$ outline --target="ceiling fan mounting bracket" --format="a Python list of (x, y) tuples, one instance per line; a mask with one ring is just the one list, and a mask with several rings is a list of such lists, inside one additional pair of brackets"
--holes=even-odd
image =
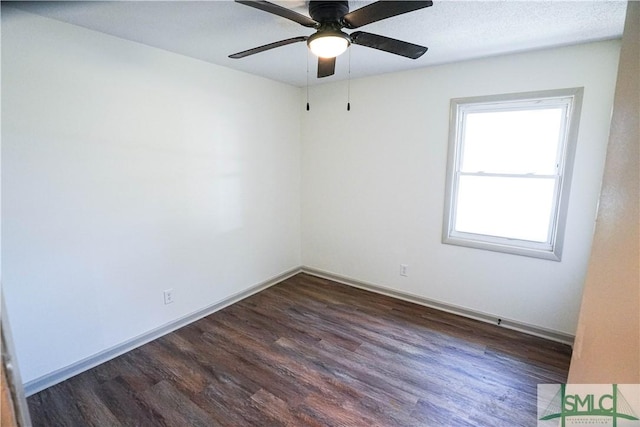
[(339, 23), (343, 16), (349, 12), (349, 6), (348, 1), (312, 1), (309, 2), (309, 13), (312, 19), (313, 19), (321, 24), (332, 22)]

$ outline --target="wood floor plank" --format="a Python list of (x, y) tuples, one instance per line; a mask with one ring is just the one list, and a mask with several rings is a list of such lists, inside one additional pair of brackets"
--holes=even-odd
[[(157, 426), (170, 427), (165, 418), (166, 414), (158, 412), (147, 404), (140, 393), (134, 393), (120, 377), (114, 379), (95, 386), (93, 389), (98, 398), (124, 426)], [(37, 421), (32, 419), (33, 424), (47, 426), (51, 425), (45, 420), (36, 419)], [(76, 412), (71, 408), (67, 407), (64, 411), (67, 415)], [(68, 425), (63, 423), (58, 425)]]
[(186, 395), (182, 393), (168, 381), (164, 380), (142, 393), (142, 397), (149, 405), (149, 407), (162, 414), (168, 425), (176, 426), (211, 427), (212, 423), (210, 418), (205, 411), (196, 404)]
[(537, 383), (565, 383), (571, 354), (568, 346), (304, 274), (300, 274), (130, 352), (28, 398), (34, 426), (277, 426), (296, 427), (311, 426), (450, 427), (514, 427), (535, 425)]
[(84, 376), (80, 375), (69, 381), (67, 389), (69, 393), (68, 398), (78, 410), (81, 420), (80, 425), (97, 427), (107, 425), (114, 427), (122, 426), (122, 424), (105, 403), (95, 392), (92, 386), (90, 376)]

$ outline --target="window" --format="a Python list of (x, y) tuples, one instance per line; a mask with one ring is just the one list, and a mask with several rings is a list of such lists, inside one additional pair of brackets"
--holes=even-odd
[(456, 99), (451, 100), (450, 134), (443, 235), (443, 243), (453, 244), (554, 260), (561, 260), (564, 226), (566, 217), (570, 182), (583, 88)]

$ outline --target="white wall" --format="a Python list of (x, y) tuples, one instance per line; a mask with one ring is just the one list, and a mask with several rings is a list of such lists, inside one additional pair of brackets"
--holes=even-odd
[[(351, 81), (351, 112), (346, 111), (347, 83), (341, 82), (312, 88), (310, 93), (311, 111), (303, 115), (302, 184), (303, 265), (350, 279), (567, 334), (574, 334), (592, 235), (605, 154), (619, 51), (619, 40), (459, 63)], [(530, 91), (581, 86), (585, 89), (562, 262), (558, 262), (441, 244), (450, 98)], [(399, 276), (400, 263), (409, 264), (408, 277)]]
[[(2, 259), (3, 285), (23, 379), (26, 383), (219, 301), (300, 265), (300, 89), (3, 7), (2, 34)], [(163, 289), (174, 288), (175, 303), (163, 305)]]

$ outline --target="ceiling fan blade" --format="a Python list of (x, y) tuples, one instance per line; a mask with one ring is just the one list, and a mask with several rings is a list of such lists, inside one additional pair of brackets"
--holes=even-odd
[(336, 59), (335, 57), (331, 58), (326, 58), (318, 57), (318, 68), (317, 77), (320, 78), (331, 76), (335, 73), (335, 67)]
[(354, 29), (374, 22), (416, 10), (432, 6), (433, 1), (378, 1), (369, 5), (365, 6), (343, 16), (343, 22), (346, 28)]
[(287, 39), (271, 43), (261, 46), (240, 52), (230, 55), (229, 54), (229, 58), (236, 59), (242, 58), (258, 53), (275, 48), (302, 41), (306, 41), (308, 37), (304, 36), (300, 36), (293, 38)]
[(236, 0), (237, 3), (243, 4), (252, 7), (280, 16), (298, 23), (306, 27), (316, 28), (320, 25), (316, 21), (304, 15), (298, 13), (294, 11), (266, 1), (258, 0)]
[(409, 58), (416, 59), (423, 55), (429, 48), (400, 40), (365, 32), (358, 31), (350, 34), (351, 39), (353, 44), (364, 46), (384, 51)]

